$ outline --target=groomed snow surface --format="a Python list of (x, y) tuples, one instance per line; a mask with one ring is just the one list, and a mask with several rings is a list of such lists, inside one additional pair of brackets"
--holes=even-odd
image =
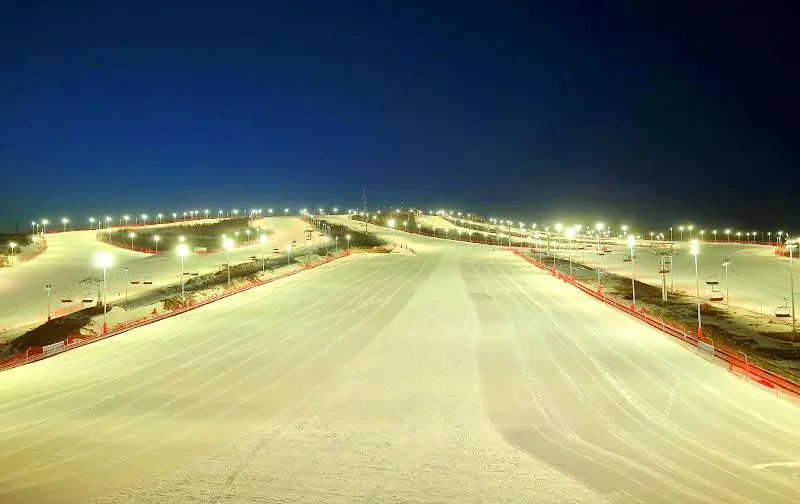
[(451, 243), (394, 232), (385, 235), (418, 251), (417, 255), (397, 253), (348, 258), (41, 362), (0, 373), (0, 501), (4, 503), (388, 503), (753, 503), (786, 504), (800, 501), (800, 407), (743, 381), (652, 329), (613, 310), (507, 253), (476, 245)]
[[(98, 286), (79, 284), (81, 280), (91, 276), (102, 278), (102, 272), (92, 263), (96, 252), (110, 252), (114, 258), (114, 264), (108, 271), (108, 302), (112, 303), (124, 299), (126, 286), (124, 268), (128, 268), (127, 295), (132, 296), (180, 281), (180, 260), (173, 251), (164, 251), (157, 256), (111, 246), (96, 240), (96, 230), (47, 234), (48, 247), (45, 252), (33, 260), (0, 270), (0, 336), (4, 330), (40, 324), (47, 320), (47, 299), (45, 284), (52, 285), (51, 307), (53, 311), (82, 308), (81, 297), (97, 298)], [(286, 246), (294, 239), (301, 245), (305, 244), (305, 222), (296, 217), (271, 217), (253, 221), (253, 226), (273, 230), (266, 247), (258, 243), (233, 249), (230, 254), (232, 264), (249, 261), (251, 255), (273, 257), (273, 248), (278, 246), (280, 254), (285, 254)], [(184, 259), (184, 271), (204, 274), (217, 271), (222, 263), (227, 262), (227, 254), (191, 254)], [(72, 299), (73, 303), (61, 303), (62, 298)], [(194, 220), (176, 225), (195, 225)], [(154, 227), (173, 226), (177, 224), (169, 223)], [(148, 285), (144, 284), (145, 279), (153, 282)]]

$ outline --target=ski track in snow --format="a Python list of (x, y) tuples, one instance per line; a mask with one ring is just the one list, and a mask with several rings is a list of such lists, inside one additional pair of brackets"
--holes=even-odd
[(373, 257), (351, 257), (49, 359), (0, 374), (0, 503), (85, 503), (371, 503), (375, 502), (700, 503), (792, 503), (800, 501), (797, 455), (800, 451), (800, 408), (730, 374), (660, 333), (588, 297), (507, 253), (473, 245), (431, 240), (404, 233), (379, 230), (388, 240), (413, 246), (418, 255), (395, 253)]

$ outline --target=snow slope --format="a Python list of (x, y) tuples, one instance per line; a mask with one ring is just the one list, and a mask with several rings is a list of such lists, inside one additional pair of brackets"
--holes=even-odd
[[(46, 283), (53, 285), (52, 310), (65, 306), (61, 302), (62, 297), (70, 297), (77, 303), (85, 294), (95, 299), (99, 289), (77, 283), (90, 276), (102, 278), (102, 271), (92, 264), (95, 253), (103, 251), (112, 253), (115, 263), (109, 271), (108, 291), (109, 303), (124, 299), (126, 287), (130, 296), (180, 281), (180, 260), (171, 250), (155, 256), (110, 246), (95, 239), (96, 230), (47, 234), (48, 249), (35, 260), (0, 270), (0, 332), (10, 328), (43, 323), (47, 317), (47, 296), (44, 288)], [(287, 245), (294, 239), (300, 245), (305, 245), (304, 222), (294, 217), (274, 217), (258, 220), (257, 224), (275, 230), (267, 245), (255, 244), (236, 248), (230, 252), (231, 263), (245, 262), (253, 255), (260, 257), (265, 252), (269, 258), (273, 256), (273, 247), (278, 247), (281, 254), (285, 253)], [(227, 254), (191, 254), (184, 259), (184, 271), (203, 273), (215, 272), (227, 259)], [(148, 277), (153, 284), (130, 284), (131, 280), (143, 282)], [(202, 221), (187, 221), (188, 226)], [(125, 266), (128, 270), (126, 284)]]
[(390, 254), (344, 260), (35, 364), (0, 373), (0, 502), (186, 503), (305, 502), (404, 502), (671, 503), (680, 502), (785, 504), (799, 502), (800, 409), (698, 357), (665, 336), (599, 303), (505, 252), (409, 235), (409, 243), (424, 250), (416, 255)]
[[(708, 299), (711, 287), (705, 283), (714, 274), (723, 293), (726, 289), (725, 270), (721, 265), (725, 259), (729, 259), (729, 287), (731, 305), (747, 309), (757, 313), (770, 314), (790, 296), (790, 282), (789, 259), (775, 255), (772, 247), (745, 244), (701, 242), (698, 266), (701, 298)], [(676, 290), (682, 290), (691, 296), (696, 294), (694, 258), (690, 253), (686, 242), (678, 242), (675, 248), (678, 252), (674, 259), (673, 278), (667, 277), (668, 287), (673, 281)], [(632, 273), (632, 263), (622, 261), (628, 254), (627, 246), (611, 246), (613, 253), (598, 257), (593, 249), (571, 251), (573, 259), (585, 261), (588, 266), (595, 267), (599, 264), (603, 267), (603, 258), (609, 272), (629, 277)], [(642, 241), (636, 247), (636, 280), (660, 286), (659, 262), (656, 256), (650, 253), (648, 241)], [(569, 250), (559, 250), (559, 257), (569, 258)]]

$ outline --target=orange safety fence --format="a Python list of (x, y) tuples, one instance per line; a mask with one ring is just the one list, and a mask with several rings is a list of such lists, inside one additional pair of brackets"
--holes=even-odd
[(716, 345), (709, 338), (689, 333), (685, 328), (667, 323), (661, 318), (648, 315), (645, 305), (638, 310), (632, 305), (626, 305), (613, 298), (602, 293), (602, 288), (596, 289), (578, 282), (575, 278), (560, 273), (547, 266), (539, 259), (534, 259), (515, 249), (513, 253), (541, 269), (549, 272), (558, 278), (574, 286), (583, 292), (647, 324), (696, 348), (709, 350), (714, 358), (727, 364), (729, 371), (736, 375), (741, 375), (747, 379), (751, 379), (770, 389), (782, 390), (796, 397), (800, 397), (800, 385), (778, 374), (762, 368), (749, 362), (745, 355), (734, 350)]
[(193, 302), (188, 306), (158, 314), (156, 310), (150, 316), (141, 318), (133, 321), (116, 324), (108, 333), (96, 335), (73, 335), (63, 341), (63, 346), (56, 350), (45, 352), (43, 347), (32, 347), (3, 361), (0, 361), (0, 371), (2, 371), (30, 363), (123, 333), (132, 329), (174, 316), (220, 300), (230, 296), (274, 281), (283, 278), (291, 276), (308, 269), (312, 269), (319, 266), (350, 255), (350, 251), (346, 250), (336, 255), (329, 256), (313, 264), (307, 263), (300, 269), (294, 269), (272, 277), (262, 280), (253, 279), (243, 285), (228, 288), (221, 294), (201, 301)]

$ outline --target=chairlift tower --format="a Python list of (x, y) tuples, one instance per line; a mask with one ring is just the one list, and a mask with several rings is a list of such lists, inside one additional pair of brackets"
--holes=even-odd
[(659, 270), (662, 280), (662, 301), (668, 301), (667, 284), (667, 275), (669, 274), (673, 282), (671, 290), (674, 290), (674, 278), (672, 273), (673, 263), (673, 258), (675, 254), (674, 243), (671, 243), (666, 246), (656, 244), (652, 244), (650, 249), (652, 254), (658, 258), (660, 267)]

